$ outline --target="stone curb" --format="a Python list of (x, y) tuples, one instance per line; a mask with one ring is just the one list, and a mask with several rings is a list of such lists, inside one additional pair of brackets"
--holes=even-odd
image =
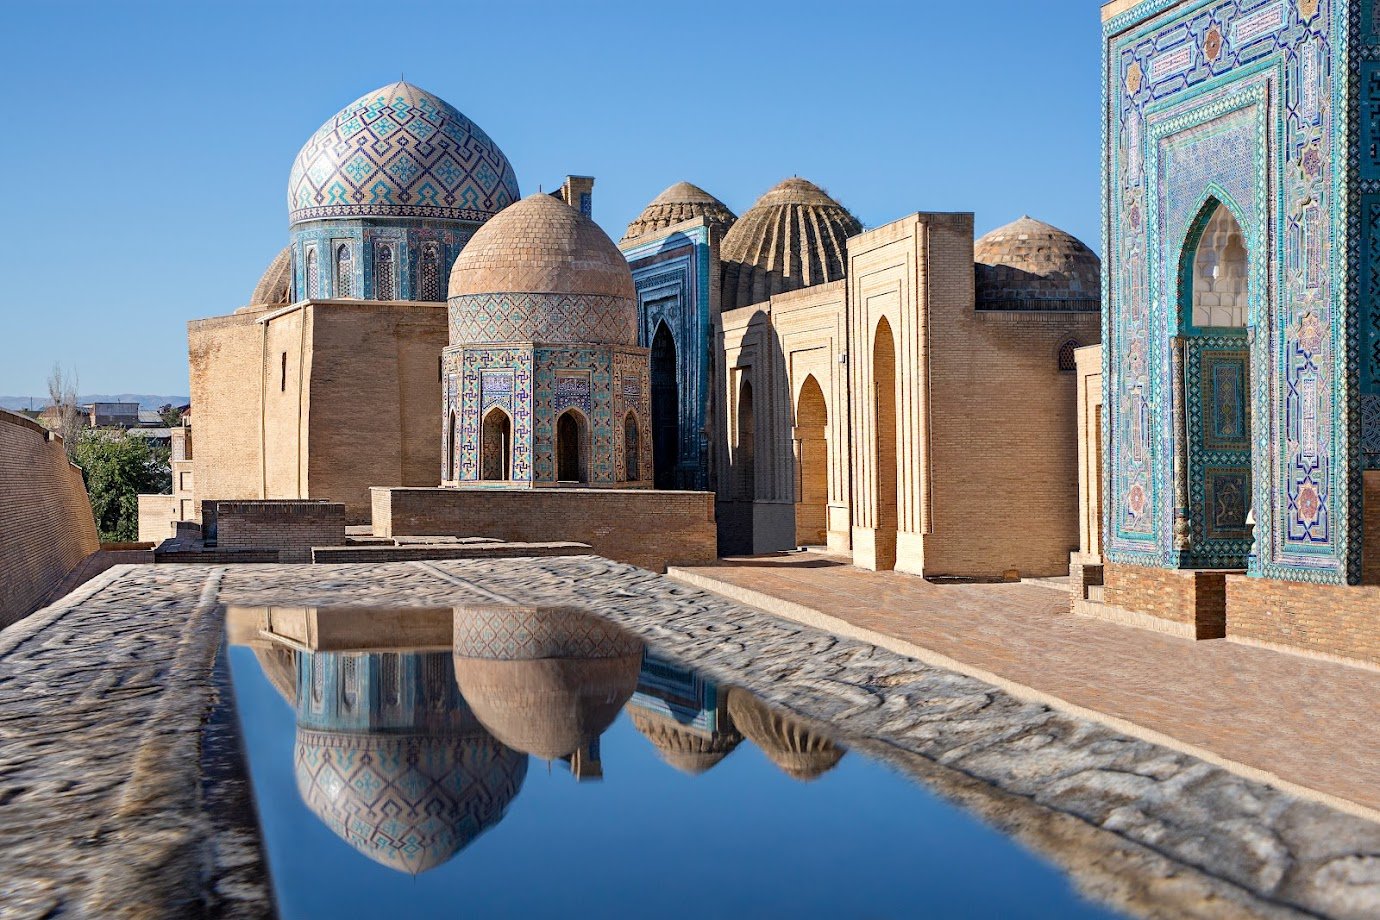
[(1043, 705), (1099, 724), (1134, 738), (1188, 755), (1253, 781), (1260, 782), (1305, 800), (1320, 803), (1341, 812), (1375, 823), (1380, 823), (1380, 811), (1332, 794), (1286, 780), (1270, 772), (1227, 758), (1208, 749), (1181, 740), (1130, 721), (1079, 705), (907, 641), (862, 627), (812, 608), (677, 567), (669, 567), (667, 577), (684, 584), (792, 621), (841, 636), (862, 641), (917, 660), (930, 666), (956, 672), (994, 686), (1018, 699)]

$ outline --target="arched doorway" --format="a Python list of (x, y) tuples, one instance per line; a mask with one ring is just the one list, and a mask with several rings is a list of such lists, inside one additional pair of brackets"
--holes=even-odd
[(737, 416), (737, 430), (736, 447), (733, 466), (736, 477), (736, 498), (750, 502), (755, 498), (755, 428), (752, 385), (749, 379), (743, 379), (740, 386)]
[(448, 418), (446, 455), (444, 461), (443, 479), (449, 481), (457, 481), (459, 477), (458, 460), (456, 453), (457, 428), (455, 411), (451, 411)]
[(558, 481), (568, 483), (588, 483), (588, 425), (583, 415), (575, 409), (568, 409), (557, 419), (556, 430), (556, 457)]
[[(1218, 198), (1209, 197), (1189, 230), (1180, 263), (1179, 326), (1172, 352), (1174, 373), (1175, 491), (1174, 548), (1182, 568), (1244, 568), (1251, 550), (1252, 528), (1250, 524), (1252, 463), (1250, 421), (1250, 350), (1247, 330), (1250, 308), (1250, 261), (1247, 239), (1232, 207)], [(1298, 434), (1301, 441), (1309, 438), (1302, 426)]]
[(634, 412), (628, 411), (624, 421), (624, 479), (629, 482), (636, 482), (639, 478), (640, 447), (641, 439), (636, 417)]
[(677, 358), (675, 343), (667, 324), (661, 321), (654, 336), (650, 352), (651, 398), (654, 485), (659, 489), (673, 489), (679, 486), (676, 473), (679, 462), (680, 426), (679, 421), (680, 411), (678, 389)]
[(481, 434), (481, 478), (485, 480), (505, 481), (511, 478), (511, 420), (507, 413), (499, 407), (492, 407), (484, 417)]
[(880, 570), (892, 569), (895, 565), (898, 522), (897, 432), (895, 353), (893, 334), (887, 319), (883, 318), (878, 323), (874, 337), (872, 363), (874, 383), (876, 481), (875, 551), (876, 567)]
[(827, 541), (828, 485), (827, 407), (821, 387), (813, 375), (808, 375), (802, 385), (797, 403), (794, 439), (797, 451), (796, 504), (796, 541), (798, 545), (824, 545)]

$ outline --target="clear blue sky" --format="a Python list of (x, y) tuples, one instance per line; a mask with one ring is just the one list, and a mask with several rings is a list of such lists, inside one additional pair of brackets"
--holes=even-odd
[(483, 127), (512, 160), (524, 194), (556, 185), (566, 173), (595, 175), (595, 217), (614, 239), (652, 196), (679, 179), (700, 184), (741, 214), (768, 187), (794, 173), (818, 182), (872, 227), (917, 210), (974, 210), (979, 234), (1026, 213), (1065, 228), (1099, 250), (1099, 0), (1025, 0), (866, 2), (605, 3), (358, 3), (7, 3), (0, 71), (12, 93), (0, 159), (7, 179), (0, 236), (0, 394), (41, 393), (54, 361), (77, 370), (83, 392), (186, 393), (185, 322), (243, 306), (264, 266), (287, 241), (285, 190), (291, 161), (312, 132), (346, 103), (400, 75), (449, 101)]

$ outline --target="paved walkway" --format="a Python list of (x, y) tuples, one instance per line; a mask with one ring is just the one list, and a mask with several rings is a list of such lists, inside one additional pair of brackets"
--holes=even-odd
[(1304, 787), (1380, 811), (1380, 673), (1224, 641), (1197, 642), (1069, 613), (1067, 592), (1032, 584), (936, 584), (906, 574), (869, 572), (816, 553), (726, 561), (722, 566), (677, 570), (800, 605), (857, 626), (905, 641), (1069, 703), (1138, 725)]

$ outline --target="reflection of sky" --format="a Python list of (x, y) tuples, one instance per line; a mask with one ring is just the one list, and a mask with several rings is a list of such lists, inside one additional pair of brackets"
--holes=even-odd
[(914, 917), (1106, 917), (1114, 914), (1080, 900), (1062, 873), (921, 787), (852, 751), (820, 780), (805, 784), (786, 777), (747, 741), (715, 768), (695, 778), (666, 766), (624, 715), (601, 737), (604, 782), (576, 783), (561, 764), (550, 769), (533, 759), (524, 785), (504, 820), (444, 865), (414, 878), (368, 860), (331, 832), (302, 804), (293, 775), (294, 713), (267, 681), (249, 647), (230, 647), (235, 686), (275, 886), (284, 917), (543, 917), (571, 911), (585, 917)]

